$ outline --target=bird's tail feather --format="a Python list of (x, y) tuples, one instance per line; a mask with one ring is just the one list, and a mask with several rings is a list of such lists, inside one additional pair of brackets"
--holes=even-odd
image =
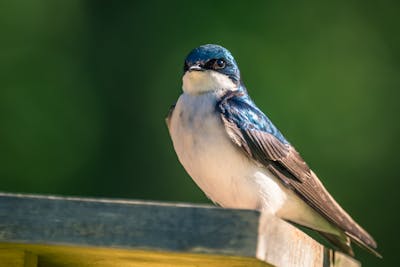
[(353, 257), (354, 257), (354, 253), (352, 248), (350, 238), (344, 235), (342, 236), (338, 236), (336, 235), (323, 232), (318, 232), (322, 237), (326, 239), (326, 240), (340, 251)]
[(352, 248), (351, 245), (351, 241), (354, 242), (362, 248), (371, 253), (379, 258), (382, 258), (382, 255), (374, 249), (366, 245), (360, 240), (355, 236), (348, 233), (347, 232), (342, 235), (344, 236), (338, 236), (336, 235), (323, 232), (318, 233), (328, 241), (340, 251), (345, 253), (353, 257), (354, 257), (354, 253)]
[(379, 258), (381, 258), (382, 260), (383, 256), (380, 253), (373, 248), (364, 244), (360, 239), (353, 235), (347, 232), (345, 234), (350, 237), (353, 242), (354, 242), (362, 248), (366, 250)]

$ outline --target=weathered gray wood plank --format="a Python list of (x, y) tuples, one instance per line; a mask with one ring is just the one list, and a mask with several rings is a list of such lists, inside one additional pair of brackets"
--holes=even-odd
[(16, 242), (50, 244), (70, 244), (88, 246), (152, 249), (171, 251), (209, 253), (242, 256), (254, 256), (257, 244), (257, 232), (259, 213), (252, 211), (219, 209), (215, 207), (174, 204), (167, 204), (120, 200), (101, 200), (21, 195), (0, 194), (0, 242)]
[[(359, 263), (354, 259), (326, 248), (292, 225), (274, 217), (262, 216), (257, 211), (224, 209), (213, 206), (149, 202), (137, 201), (58, 197), (0, 193), (0, 249), (29, 250), (40, 256), (43, 261), (38, 264), (45, 267), (56, 265), (69, 259), (70, 263), (62, 266), (111, 266), (114, 261), (126, 266), (175, 266), (196, 266), (203, 264), (210, 266), (223, 266), (225, 262), (235, 266), (261, 266), (294, 267), (308, 266), (323, 267), (360, 267)], [(137, 259), (141, 259), (140, 264), (135, 265)], [(101, 262), (109, 264), (93, 264)]]

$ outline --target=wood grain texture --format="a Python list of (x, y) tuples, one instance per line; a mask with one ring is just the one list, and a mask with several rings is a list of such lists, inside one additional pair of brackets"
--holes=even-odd
[(156, 266), (262, 266), (295, 267), (309, 266), (322, 267), (360, 267), (359, 263), (345, 255), (329, 250), (292, 225), (277, 218), (264, 215), (260, 216), (259, 211), (224, 209), (213, 206), (149, 202), (126, 200), (116, 200), (8, 194), (0, 193), (0, 248), (6, 249), (28, 251), (38, 255), (40, 266)]
[(257, 254), (257, 258), (274, 266), (291, 267), (300, 267), (304, 266), (311, 267), (361, 267), (361, 264), (356, 260), (342, 253), (327, 248), (291, 224), (274, 217), (263, 215), (260, 218), (258, 243)]
[(335, 267), (340, 267), (355, 266), (360, 266), (359, 262), (352, 258), (340, 252), (335, 252), (333, 257), (333, 259), (334, 257), (332, 266)]
[(262, 260), (270, 263), (276, 266), (295, 267), (299, 266), (320, 267), (324, 266), (324, 247), (298, 229), (287, 223), (275, 217), (267, 216), (262, 216), (259, 231), (259, 243), (257, 253), (257, 257)]

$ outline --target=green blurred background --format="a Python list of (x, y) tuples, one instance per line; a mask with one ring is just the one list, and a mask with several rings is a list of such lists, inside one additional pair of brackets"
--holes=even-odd
[(310, 1), (306, 2), (262, 1), (247, 4), (237, 1), (156, 2), (136, 3), (125, 1), (3, 1), (0, 5), (0, 191), (17, 192), (209, 203), (180, 165), (173, 150), (163, 118), (181, 92), (181, 76), (184, 57), (193, 48), (204, 43), (218, 43), (231, 50), (240, 66), (245, 83), (259, 107), (264, 110), (319, 175), (335, 197), (378, 241), (384, 260), (378, 260), (364, 252), (356, 251), (364, 266), (395, 266), (398, 262), (396, 255), (399, 219), (398, 168), (399, 135), (400, 59), (400, 1)]

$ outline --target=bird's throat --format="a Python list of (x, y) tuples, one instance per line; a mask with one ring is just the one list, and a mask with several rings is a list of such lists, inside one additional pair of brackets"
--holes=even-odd
[(217, 72), (215, 71), (208, 70), (204, 71), (187, 71), (184, 75), (182, 79), (183, 83), (183, 92), (193, 95), (197, 95), (213, 91), (224, 90), (224, 89), (231, 90), (236, 90), (237, 86), (229, 77), (223, 74)]

